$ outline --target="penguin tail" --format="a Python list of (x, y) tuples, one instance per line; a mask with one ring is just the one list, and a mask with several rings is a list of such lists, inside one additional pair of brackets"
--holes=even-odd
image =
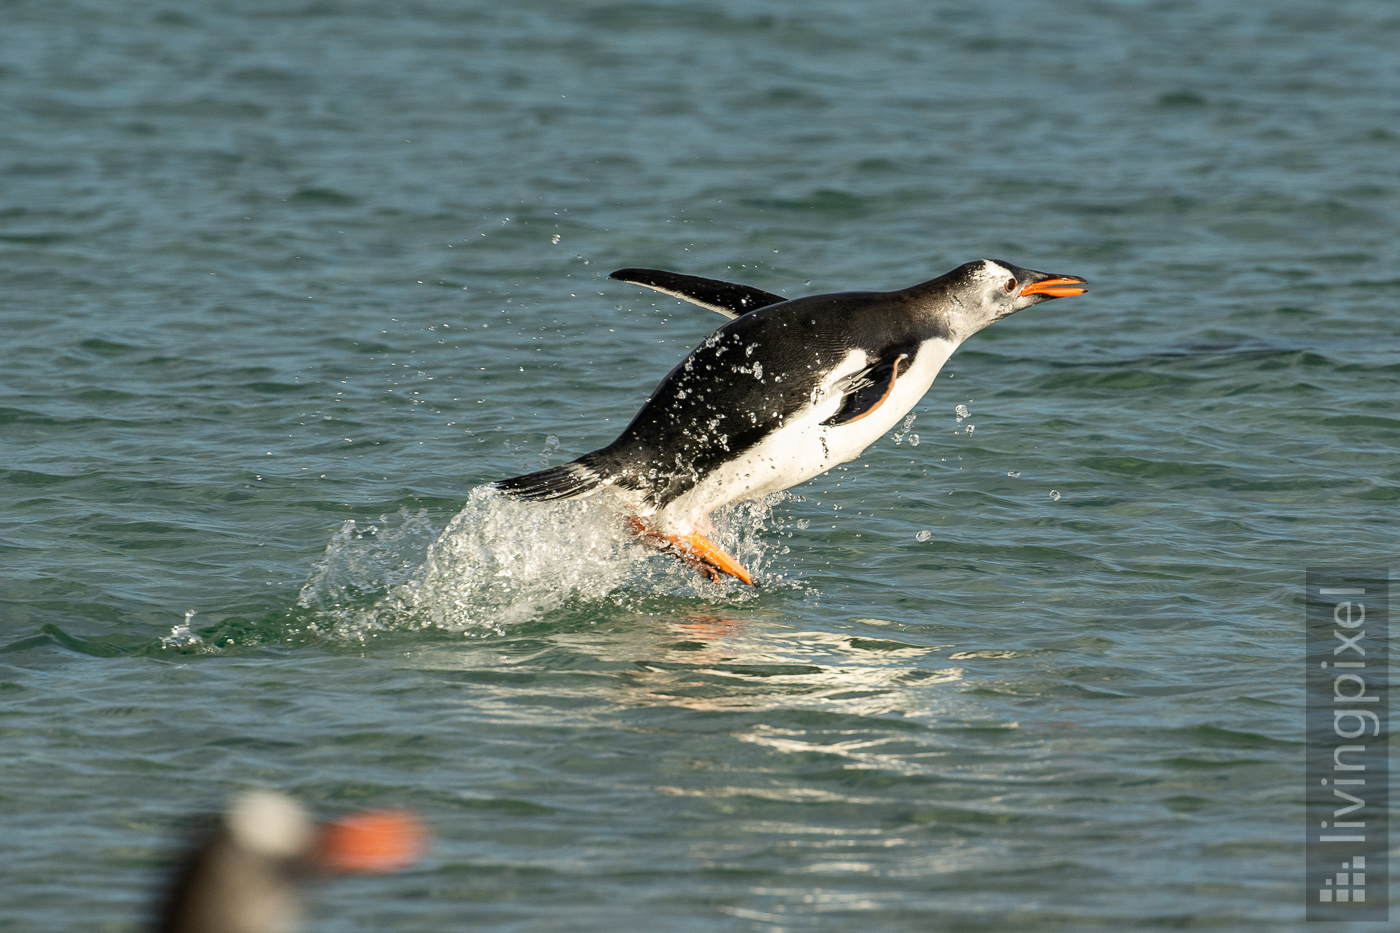
[(610, 483), (610, 479), (598, 470), (595, 455), (589, 454), (567, 464), (495, 482), (492, 487), (513, 498), (535, 501), (559, 500), (584, 497), (597, 491)]

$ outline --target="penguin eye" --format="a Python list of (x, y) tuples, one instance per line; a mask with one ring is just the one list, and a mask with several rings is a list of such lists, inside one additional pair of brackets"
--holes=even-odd
[(1011, 293), (1017, 286), (1017, 281), (1014, 277), (1007, 280), (1004, 284), (1003, 288), (1007, 293)]

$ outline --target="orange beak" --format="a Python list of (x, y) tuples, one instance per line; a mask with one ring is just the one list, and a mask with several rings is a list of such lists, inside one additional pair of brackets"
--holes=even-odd
[(1018, 297), (1024, 297), (1037, 294), (1044, 294), (1053, 298), (1068, 297), (1079, 295), (1086, 292), (1087, 280), (1076, 276), (1053, 276), (1042, 280), (1028, 284), (1019, 293)]
[(320, 827), (314, 859), (323, 869), (343, 873), (372, 873), (398, 870), (415, 862), (423, 850), (427, 833), (423, 826), (413, 814), (400, 810), (376, 810), (353, 813)]

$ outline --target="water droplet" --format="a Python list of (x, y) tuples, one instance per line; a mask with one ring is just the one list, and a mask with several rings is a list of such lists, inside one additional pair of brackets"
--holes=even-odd
[(970, 434), (974, 433), (975, 429), (975, 425), (969, 424), (966, 428), (966, 433), (970, 435)]
[(955, 407), (955, 413), (958, 417), (959, 421), (969, 416), (970, 412), (966, 405), (960, 404)]
[(1008, 471), (1007, 476), (1015, 478), (1019, 478), (1021, 475), (1020, 471)]
[(911, 434), (908, 438), (909, 442), (911, 446), (918, 446), (920, 443), (920, 438), (918, 434)]
[(1052, 501), (1057, 501), (1061, 498), (1061, 494), (1056, 490), (1052, 489), (1049, 494)]
[(561, 236), (558, 234), (554, 234), (551, 239), (551, 244), (557, 244), (560, 242)]
[(920, 530), (915, 536), (917, 541), (922, 542), (928, 541), (932, 536), (930, 531), (926, 530)]

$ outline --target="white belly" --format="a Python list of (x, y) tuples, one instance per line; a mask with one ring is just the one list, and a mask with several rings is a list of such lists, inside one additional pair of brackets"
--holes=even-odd
[(715, 470), (653, 517), (658, 529), (665, 534), (684, 534), (705, 523), (713, 510), (729, 502), (758, 497), (791, 487), (859, 456), (869, 445), (889, 431), (919, 402), (957, 346), (953, 341), (931, 340), (922, 345), (909, 369), (900, 373), (888, 398), (869, 415), (844, 425), (826, 427), (821, 423), (836, 413), (842, 404), (842, 396), (829, 391), (836, 382), (871, 365), (863, 351), (854, 351), (831, 373), (824, 385), (825, 395), (755, 447)]

